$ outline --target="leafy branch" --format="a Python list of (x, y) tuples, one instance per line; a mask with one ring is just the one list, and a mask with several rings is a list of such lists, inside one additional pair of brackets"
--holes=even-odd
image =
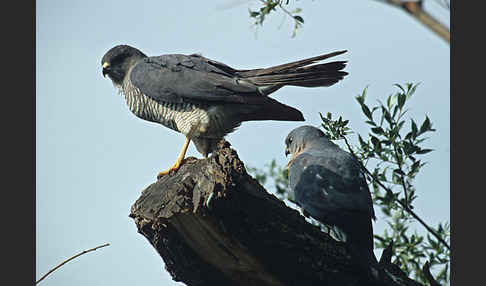
[[(324, 118), (321, 113), (322, 125), (327, 135), (336, 140), (343, 139), (347, 148), (359, 161), (363, 170), (372, 183), (375, 203), (381, 206), (382, 212), (392, 219), (387, 222), (392, 231), (391, 236), (386, 230), (383, 236), (375, 235), (378, 242), (376, 247), (385, 248), (392, 240), (398, 250), (395, 262), (401, 264), (405, 271), (415, 273), (415, 277), (424, 281), (429, 279), (421, 266), (420, 260), (427, 254), (431, 265), (444, 265), (438, 276), (443, 282), (447, 281), (450, 247), (446, 240), (449, 235), (449, 225), (438, 224), (437, 230), (430, 226), (413, 211), (413, 202), (417, 197), (412, 181), (424, 165), (417, 157), (434, 150), (421, 148), (420, 144), (427, 139), (422, 136), (428, 132), (436, 131), (432, 127), (430, 120), (427, 116), (419, 128), (414, 120), (410, 119), (410, 131), (403, 133), (403, 128), (406, 122), (403, 118), (407, 111), (404, 107), (406, 102), (415, 92), (418, 85), (407, 84), (404, 89), (401, 85), (395, 84), (400, 89), (397, 93), (388, 97), (386, 102), (370, 108), (365, 103), (367, 88), (364, 89), (362, 94), (356, 97), (366, 118), (366, 123), (370, 125), (371, 133), (366, 141), (358, 134), (360, 146), (355, 152), (345, 136), (351, 133), (347, 125), (348, 121), (344, 121), (340, 118), (333, 121), (330, 113)], [(409, 236), (406, 234), (410, 218), (416, 219), (427, 231), (427, 243), (423, 243), (425, 238), (415, 233)], [(378, 161), (373, 173), (361, 162), (369, 162), (370, 158)], [(375, 120), (373, 114), (377, 111), (381, 111), (381, 116)], [(396, 192), (392, 191), (395, 186), (401, 187), (402, 191)], [(384, 195), (381, 190), (385, 191)]]
[(294, 28), (292, 33), (292, 37), (295, 37), (299, 28), (303, 25), (304, 19), (298, 14), (303, 10), (297, 7), (294, 11), (290, 11), (282, 6), (283, 2), (285, 2), (285, 6), (289, 4), (289, 0), (259, 0), (263, 5), (258, 11), (249, 10), (250, 18), (254, 18), (254, 24), (257, 28), (257, 26), (262, 26), (266, 16), (277, 10), (277, 8), (284, 12), (288, 16), (294, 20)]
[[(342, 121), (341, 117), (333, 123), (330, 112), (325, 119), (321, 113), (322, 125), (327, 132), (325, 133), (333, 140), (344, 139), (346, 145), (349, 151), (357, 158), (361, 165), (363, 170), (372, 178), (374, 182), (384, 189), (389, 197), (394, 197), (395, 195), (392, 190), (384, 185), (381, 181), (385, 177), (383, 172), (380, 180), (377, 175), (377, 172), (371, 173), (361, 162), (377, 156), (384, 162), (389, 162), (397, 165), (398, 168), (393, 170), (393, 182), (401, 184), (404, 192), (404, 199), (395, 201), (419, 222), (445, 246), (450, 250), (450, 246), (429, 226), (413, 211), (408, 199), (415, 199), (416, 197), (410, 198), (407, 190), (412, 187), (406, 177), (413, 179), (421, 167), (426, 164), (418, 160), (413, 155), (425, 154), (434, 150), (430, 149), (422, 149), (417, 145), (426, 139), (417, 139), (423, 134), (430, 131), (435, 131), (431, 126), (429, 118), (427, 116), (419, 130), (413, 118), (411, 121), (411, 130), (405, 137), (404, 141), (396, 141), (401, 137), (399, 133), (405, 122), (402, 118), (407, 111), (403, 109), (406, 100), (410, 98), (415, 91), (418, 85), (407, 84), (407, 90), (397, 84), (396, 85), (402, 92), (396, 94), (397, 104), (393, 106), (392, 102), (393, 96), (389, 96), (386, 106), (380, 102), (380, 106), (374, 107), (371, 111), (365, 103), (365, 99), (367, 88), (365, 88), (361, 96), (357, 96), (357, 100), (361, 106), (362, 110), (368, 119), (366, 122), (372, 126), (371, 130), (375, 135), (370, 134), (371, 140), (373, 147), (372, 152), (369, 143), (365, 143), (360, 136), (360, 142), (362, 150), (367, 150), (359, 156), (356, 155), (353, 149), (350, 145), (345, 135), (349, 134), (350, 129), (346, 126), (349, 121)], [(382, 113), (382, 117), (379, 125), (373, 120), (372, 115), (377, 109), (381, 109)], [(407, 175), (403, 170), (407, 159), (413, 162)], [(390, 127), (387, 131), (383, 128), (384, 118)], [(392, 147), (392, 149), (383, 149), (381, 143)], [(382, 140), (375, 136), (383, 136)], [(391, 159), (389, 154), (394, 155)]]
[[(424, 9), (423, 4), (424, 0), (415, 1), (399, 0), (374, 0), (402, 10), (414, 18), (437, 35), (450, 44), (450, 30), (445, 25), (441, 23), (433, 16)], [(295, 37), (299, 28), (304, 24), (304, 18), (298, 14), (302, 12), (302, 8), (297, 8), (291, 12), (282, 5), (289, 5), (290, 0), (260, 0), (262, 5), (257, 11), (249, 10), (250, 18), (255, 19), (254, 26), (262, 26), (267, 16), (278, 9), (284, 12), (286, 15), (294, 20), (294, 28), (292, 33), (292, 37)], [(433, 0), (441, 6), (441, 7), (450, 11), (450, 3), (446, 0)]]
[[(370, 126), (370, 132), (366, 140), (358, 134), (359, 147), (351, 147), (346, 136), (354, 132), (347, 126), (350, 120), (344, 120), (340, 117), (334, 121), (330, 112), (326, 116), (320, 114), (324, 131), (331, 140), (344, 140), (346, 147), (358, 160), (373, 190), (374, 203), (379, 206), (387, 221), (388, 227), (382, 235), (375, 234), (375, 244), (377, 248), (385, 248), (392, 243), (395, 249), (394, 258), (394, 263), (400, 265), (407, 274), (414, 273), (416, 278), (424, 282), (431, 280), (430, 268), (438, 269), (437, 279), (445, 284), (448, 280), (450, 249), (448, 242), (450, 234), (450, 227), (448, 223), (440, 224), (435, 228), (426, 223), (414, 210), (414, 202), (418, 196), (413, 184), (413, 180), (425, 164), (419, 157), (434, 150), (420, 147), (426, 139), (425, 135), (434, 131), (430, 119), (426, 116), (423, 122), (419, 127), (413, 118), (409, 120), (409, 130), (405, 130), (406, 123), (405, 116), (408, 111), (405, 107), (406, 103), (416, 91), (418, 84), (407, 84), (403, 87), (397, 84), (398, 91), (387, 98), (386, 103), (379, 102), (376, 106), (370, 107), (365, 102), (367, 88), (356, 98), (366, 119), (366, 123)], [(270, 165), (266, 165), (267, 171), (263, 171), (253, 168), (249, 172), (258, 173), (257, 177), (263, 185), (269, 177), (274, 179), (277, 196), (282, 199), (292, 199), (287, 185), (288, 173), (273, 161)], [(419, 222), (427, 231), (426, 236), (420, 235), (416, 232), (411, 234), (407, 231), (412, 220)], [(370, 169), (370, 164), (374, 162), (374, 169)], [(425, 259), (428, 267), (422, 266)]]

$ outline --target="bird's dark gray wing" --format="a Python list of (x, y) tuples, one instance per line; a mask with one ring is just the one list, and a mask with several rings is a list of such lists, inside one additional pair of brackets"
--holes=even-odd
[(191, 102), (216, 102), (239, 103), (258, 103), (265, 99), (259, 91), (257, 86), (241, 79), (234, 74), (235, 70), (224, 64), (209, 60), (203, 57), (196, 55), (188, 55), (172, 54), (153, 57), (148, 57), (138, 62), (133, 68), (130, 73), (130, 79), (131, 83), (147, 96), (157, 101), (174, 103)]
[(290, 167), (289, 174), (291, 188), (294, 192), (294, 199), (308, 214), (322, 223), (336, 227), (346, 234), (346, 243), (351, 254), (356, 257), (358, 263), (366, 269), (372, 264), (377, 263), (373, 251), (373, 234), (371, 218), (375, 218), (370, 194), (364, 177), (353, 175), (358, 169), (345, 153), (338, 152), (334, 150), (332, 154), (328, 153), (323, 156), (314, 155), (304, 152), (296, 157)]
[(360, 173), (359, 166), (356, 166), (352, 158), (347, 157), (347, 153), (334, 152), (330, 153), (325, 156), (319, 156), (319, 152), (304, 152), (296, 157), (290, 167), (289, 174), (290, 186), (294, 193), (295, 199), (309, 214), (317, 218), (324, 217), (330, 213), (343, 211), (362, 212), (370, 217), (374, 217), (371, 195), (363, 175)]

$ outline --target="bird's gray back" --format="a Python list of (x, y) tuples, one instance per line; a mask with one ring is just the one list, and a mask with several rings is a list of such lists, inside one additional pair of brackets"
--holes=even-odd
[(130, 72), (130, 81), (145, 94), (155, 100), (161, 102), (181, 103), (186, 102), (190, 102), (194, 103), (205, 102), (246, 103), (251, 101), (258, 102), (263, 99), (259, 91), (257, 86), (241, 79), (234, 74), (231, 74), (229, 69), (226, 71), (205, 61), (202, 57), (194, 55), (189, 55), (172, 54), (145, 58), (139, 61)]
[(295, 200), (312, 215), (316, 217), (322, 216), (329, 212), (342, 211), (355, 211), (368, 213), (373, 218), (374, 214), (371, 197), (366, 181), (357, 163), (352, 155), (338, 148), (309, 148), (295, 158), (290, 166), (289, 175), (290, 188), (294, 191)]

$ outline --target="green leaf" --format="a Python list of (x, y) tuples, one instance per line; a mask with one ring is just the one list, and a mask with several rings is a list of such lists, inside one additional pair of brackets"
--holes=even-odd
[(417, 130), (418, 132), (417, 126), (414, 120), (412, 118), (411, 120), (411, 130), (413, 139), (415, 139), (417, 136)]
[(419, 134), (421, 134), (431, 129), (431, 124), (429, 119), (426, 115), (426, 118), (423, 123), (421, 127), (420, 128)]
[(415, 144), (418, 144), (430, 138), (427, 137), (426, 138), (422, 138), (415, 141)]
[(371, 120), (373, 120), (372, 118), (372, 114), (368, 107), (369, 106), (367, 106), (364, 104), (361, 105), (363, 113)]
[(403, 156), (401, 150), (402, 149), (397, 149), (396, 156), (397, 162), (399, 165), (400, 166), (402, 165), (403, 161)]
[(386, 239), (376, 234), (374, 234), (374, 238), (380, 241), (381, 242), (385, 242), (386, 240)]
[(409, 133), (408, 132), (404, 139), (407, 140), (411, 140), (413, 135), (411, 130)]
[(373, 144), (375, 148), (375, 149), (380, 147), (380, 142), (378, 138), (374, 136), (371, 136), (371, 141)]
[(302, 17), (300, 16), (294, 16), (293, 18), (297, 21), (301, 23), (304, 23), (304, 21)]
[(392, 115), (392, 116), (394, 119), (397, 113), (399, 109), (400, 110), (398, 105), (397, 104), (394, 108)]
[(362, 97), (363, 101), (363, 103), (366, 96), (368, 87), (367, 85), (363, 90), (361, 97)]
[(403, 150), (404, 154), (408, 156), (409, 155), (414, 153), (414, 145), (412, 144), (408, 141), (403, 141)]
[(402, 93), (398, 95), (398, 106), (400, 110), (402, 109), (405, 103), (406, 99), (406, 95), (403, 93)]
[(405, 174), (402, 170), (397, 168), (398, 169), (394, 169), (393, 172), (398, 174), (404, 176)]
[(383, 131), (382, 127), (373, 127), (375, 128), (371, 128), (371, 131), (376, 134), (380, 135), (384, 134), (384, 129)]
[(390, 125), (392, 125), (392, 118), (388, 110), (383, 106), (382, 107), (382, 118), (384, 117), (389, 124)]
[(368, 124), (370, 125), (375, 126), (376, 126), (376, 123), (373, 121), (368, 120), (364, 122)]
[(368, 145), (363, 139), (360, 134), (359, 136), (358, 134), (358, 139), (362, 149), (363, 148), (364, 148), (365, 145), (367, 147)]
[(391, 102), (392, 96), (389, 96), (387, 99), (387, 106), (389, 110), (391, 107)]
[(405, 93), (405, 91), (401, 85), (399, 84), (395, 84), (393, 85), (397, 87), (404, 93)]
[(251, 17), (255, 18), (256, 17), (260, 15), (260, 12), (254, 11), (249, 10), (250, 16)]
[(417, 86), (421, 84), (420, 82), (416, 84), (411, 87), (407, 92), (407, 99), (409, 98), (415, 93)]
[(419, 154), (425, 154), (430, 152), (434, 150), (432, 149), (419, 149), (421, 150), (417, 150), (416, 153)]

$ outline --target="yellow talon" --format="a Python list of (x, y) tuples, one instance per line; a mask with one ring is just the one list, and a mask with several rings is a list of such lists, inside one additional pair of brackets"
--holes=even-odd
[(182, 164), (180, 163), (182, 162), (176, 161), (176, 163), (167, 170), (160, 172), (159, 172), (157, 176), (158, 178), (164, 175), (166, 175), (170, 173), (172, 171), (177, 171)]
[(172, 171), (177, 171), (180, 167), (181, 166), (183, 161), (188, 147), (190, 142), (190, 140), (187, 136), (186, 139), (181, 151), (176, 161), (168, 170), (160, 172), (157, 176), (158, 179), (162, 176), (169, 174)]

